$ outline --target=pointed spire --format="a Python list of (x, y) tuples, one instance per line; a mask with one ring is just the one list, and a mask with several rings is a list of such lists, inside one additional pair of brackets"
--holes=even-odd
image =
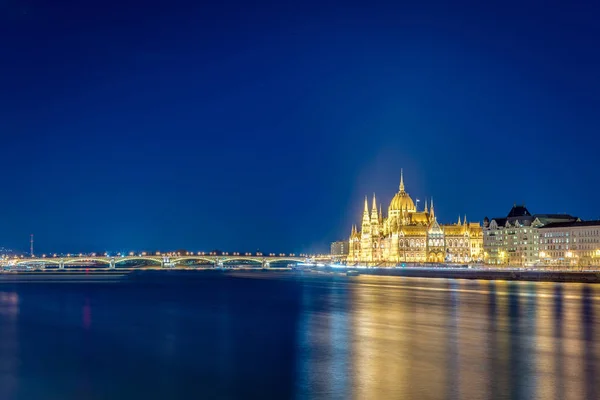
[(424, 212), (427, 213), (428, 211), (428, 207), (427, 200), (425, 197), (424, 206)]
[(376, 197), (374, 192), (373, 197), (372, 207), (371, 216), (371, 221), (378, 222), (379, 220), (378, 211), (377, 213)]
[(458, 219), (457, 225), (460, 226), (461, 226), (461, 219), (459, 214)]
[(364, 208), (362, 224), (365, 225), (369, 225), (370, 223), (368, 208), (368, 200), (366, 195), (365, 197)]
[(401, 167), (401, 175), (400, 184), (399, 188), (400, 192), (404, 192), (405, 190), (403, 178), (403, 170)]
[(464, 220), (463, 225), (466, 226), (467, 226), (467, 218), (465, 213), (464, 218)]
[(381, 223), (383, 221), (382, 206), (380, 202), (379, 209), (379, 219)]
[(435, 218), (434, 206), (433, 197), (431, 198), (431, 202), (430, 211), (431, 217)]

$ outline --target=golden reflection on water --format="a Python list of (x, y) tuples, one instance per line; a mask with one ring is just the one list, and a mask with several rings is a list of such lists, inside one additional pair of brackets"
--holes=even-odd
[(572, 399), (595, 398), (598, 394), (596, 387), (600, 359), (595, 341), (598, 337), (599, 288), (591, 285), (492, 281), (455, 281), (362, 277), (359, 282), (352, 285), (352, 330), (354, 338), (348, 351), (352, 354), (352, 393), (354, 398), (485, 399)]
[(356, 398), (368, 398), (374, 395), (374, 388), (383, 388), (382, 392), (377, 394), (390, 398), (394, 396), (395, 392), (402, 393), (407, 383), (408, 378), (403, 363), (408, 362), (410, 357), (408, 350), (410, 336), (401, 334), (396, 328), (410, 326), (410, 321), (405, 320), (406, 314), (402, 307), (389, 307), (388, 304), (404, 305), (405, 301), (403, 292), (378, 291), (377, 288), (367, 287), (362, 290), (357, 290), (353, 296), (353, 316), (352, 321), (355, 338), (353, 342), (354, 388), (354, 394)]
[[(560, 320), (561, 324), (555, 324), (557, 331), (555, 335), (555, 346), (560, 349), (561, 357), (564, 364), (564, 372), (558, 376), (562, 378), (562, 382), (564, 386), (564, 399), (581, 399), (584, 392), (582, 379), (585, 375), (582, 374), (583, 370), (583, 354), (581, 346), (582, 341), (581, 332), (581, 301), (570, 300), (556, 296), (555, 301), (562, 301), (562, 315), (555, 315), (555, 319)], [(581, 293), (581, 284), (574, 284), (567, 287), (563, 287), (563, 293), (570, 294), (576, 294)]]
[(596, 342), (600, 337), (600, 285), (520, 282), (449, 280), (362, 276), (357, 279), (332, 282), (313, 282), (305, 285), (298, 329), (299, 352), (298, 356), (299, 398), (387, 399), (395, 398), (418, 399), (595, 399), (600, 395), (597, 383), (600, 376), (600, 349)]

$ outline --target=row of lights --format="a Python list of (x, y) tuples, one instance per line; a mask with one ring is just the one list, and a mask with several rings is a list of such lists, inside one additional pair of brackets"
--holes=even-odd
[[(187, 252), (183, 254), (179, 252), (170, 252), (166, 253), (156, 252), (155, 255), (158, 256), (162, 255), (169, 256), (195, 256), (193, 255), (203, 256), (207, 255), (209, 256), (213, 256), (217, 255), (217, 252), (197, 252), (196, 254), (193, 252)], [(65, 257), (93, 257), (102, 256), (95, 253), (87, 254), (84, 255), (83, 253), (75, 254), (68, 253)], [(283, 257), (287, 256), (292, 257), (296, 257), (296, 253), (290, 253), (286, 255), (285, 253), (269, 253), (268, 256), (274, 257), (276, 256)], [(244, 253), (238, 252), (232, 252), (231, 255), (236, 256), (252, 256), (253, 254), (249, 252)], [(136, 255), (138, 256), (148, 256), (148, 252), (143, 252)], [(309, 254), (299, 254), (298, 257), (309, 257)], [(125, 254), (119, 253), (116, 254), (117, 257), (125, 257)], [(263, 256), (263, 252), (257, 252), (254, 256)], [(136, 256), (135, 252), (131, 252), (127, 255), (132, 256)], [(222, 255), (228, 256), (231, 254), (228, 252), (223, 252)], [(53, 258), (60, 257), (55, 252), (52, 256)], [(41, 258), (47, 258), (48, 256), (44, 253)], [(104, 253), (103, 256), (108, 257), (109, 255), (108, 253)], [(21, 258), (25, 257), (22, 254)]]

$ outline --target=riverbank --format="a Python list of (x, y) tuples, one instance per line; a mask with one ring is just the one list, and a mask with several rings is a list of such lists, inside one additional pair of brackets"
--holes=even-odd
[(482, 280), (532, 281), (547, 282), (600, 283), (600, 271), (585, 271), (581, 272), (569, 271), (510, 270), (484, 269), (420, 268), (409, 267), (407, 268), (363, 268), (359, 269), (351, 268), (344, 268), (323, 267), (314, 269), (313, 272), (332, 274), (342, 274), (346, 275), (348, 271), (355, 271), (362, 275), (396, 276), (401, 277), (436, 278)]

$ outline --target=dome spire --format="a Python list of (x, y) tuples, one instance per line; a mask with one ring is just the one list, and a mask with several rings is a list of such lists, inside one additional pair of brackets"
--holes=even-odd
[(401, 167), (401, 176), (399, 188), (400, 192), (404, 192), (405, 190), (405, 188), (403, 178), (403, 170)]

